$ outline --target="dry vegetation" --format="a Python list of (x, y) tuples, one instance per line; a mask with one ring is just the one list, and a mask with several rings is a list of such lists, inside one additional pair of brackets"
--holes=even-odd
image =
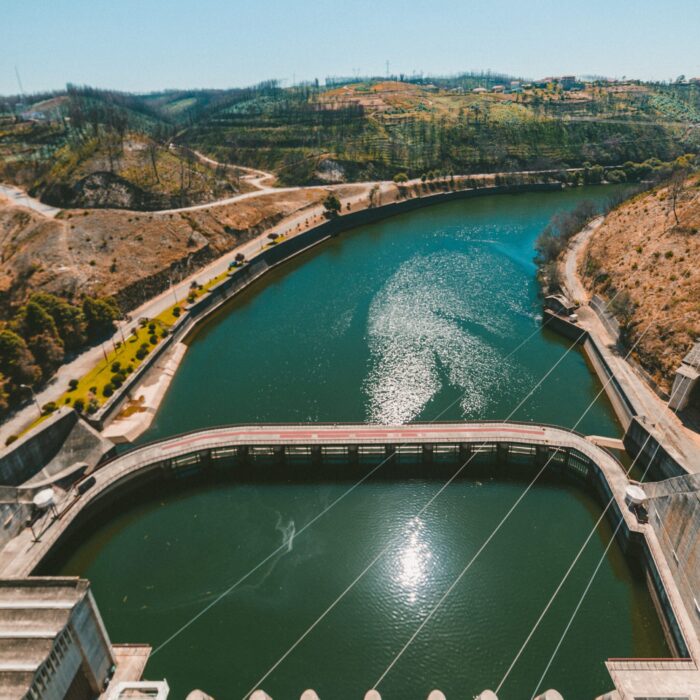
[(71, 299), (83, 294), (115, 296), (124, 310), (131, 309), (168, 286), (170, 277), (176, 281), (195, 271), (198, 267), (251, 238), (285, 217), (321, 201), (326, 192), (320, 188), (295, 192), (273, 193), (227, 205), (192, 211), (164, 214), (114, 210), (66, 210), (53, 220), (23, 207), (0, 204), (0, 308), (6, 317), (9, 309), (23, 303), (31, 292), (46, 291)]
[[(700, 339), (700, 178), (696, 175), (637, 196), (611, 212), (593, 237), (583, 258), (581, 271), (588, 288), (611, 300), (619, 291), (617, 299), (627, 300), (625, 304), (613, 304), (629, 335), (630, 345), (642, 334), (638, 347), (638, 359), (656, 382), (666, 390), (670, 388), (676, 367), (695, 340)], [(653, 320), (653, 324), (645, 334), (648, 324)]]

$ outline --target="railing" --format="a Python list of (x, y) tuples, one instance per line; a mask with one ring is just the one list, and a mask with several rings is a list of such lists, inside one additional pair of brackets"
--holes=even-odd
[(692, 658), (682, 657), (676, 658), (611, 658), (607, 660), (607, 665), (611, 670), (628, 671), (667, 671), (671, 670), (688, 671), (694, 671), (698, 669)]

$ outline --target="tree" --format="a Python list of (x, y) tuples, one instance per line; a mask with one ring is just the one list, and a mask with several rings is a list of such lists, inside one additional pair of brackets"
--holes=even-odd
[(688, 174), (686, 170), (681, 169), (674, 172), (671, 178), (669, 186), (669, 194), (671, 199), (672, 209), (674, 215), (676, 226), (680, 225), (677, 209), (678, 202), (683, 196), (686, 186), (686, 181)]
[(0, 373), (9, 378), (14, 386), (10, 386), (11, 392), (16, 389), (16, 385), (23, 384), (35, 384), (41, 376), (41, 370), (36, 364), (33, 356), (23, 338), (13, 331), (5, 329), (0, 331)]
[(58, 334), (55, 322), (52, 316), (39, 304), (35, 301), (30, 300), (20, 311), (15, 319), (14, 325), (21, 333), (26, 338), (45, 333), (56, 337)]
[(62, 364), (64, 357), (64, 348), (59, 338), (47, 332), (43, 332), (30, 338), (27, 342), (27, 346), (41, 369), (43, 381), (49, 379), (58, 367)]
[(107, 298), (98, 298), (84, 297), (82, 308), (86, 323), (87, 334), (90, 339), (95, 340), (102, 338), (112, 332), (114, 328), (114, 321), (120, 317), (120, 312), (114, 300)]
[(6, 386), (8, 382), (7, 378), (0, 374), (0, 415), (4, 415), (9, 407), (9, 394), (6, 390)]
[(398, 184), (399, 183), (404, 183), (408, 181), (408, 175), (404, 172), (400, 172), (402, 173), (398, 173), (394, 176), (393, 181)]
[(80, 308), (54, 295), (46, 293), (33, 293), (29, 300), (39, 305), (51, 315), (54, 321), (57, 332), (66, 350), (75, 350), (83, 346), (86, 339), (85, 328), (86, 324), (84, 316)]
[(324, 216), (328, 219), (332, 219), (337, 217), (341, 209), (341, 204), (338, 198), (335, 194), (331, 192), (327, 196), (323, 202), (324, 210)]

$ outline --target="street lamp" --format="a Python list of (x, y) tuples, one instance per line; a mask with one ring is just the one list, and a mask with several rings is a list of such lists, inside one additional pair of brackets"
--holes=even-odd
[(43, 415), (41, 407), (37, 399), (34, 391), (31, 385), (23, 384), (19, 384), (20, 388), (29, 389), (31, 393), (33, 401), (34, 401), (39, 412), (40, 416)]

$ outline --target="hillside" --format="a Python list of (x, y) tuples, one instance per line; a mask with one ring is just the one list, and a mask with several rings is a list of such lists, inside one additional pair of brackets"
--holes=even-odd
[(331, 178), (341, 181), (389, 178), (401, 170), (414, 177), (431, 170), (464, 173), (582, 166), (586, 163), (613, 165), (655, 157), (667, 161), (699, 148), (700, 86), (684, 86), (588, 84), (567, 91), (555, 83), (496, 93), (472, 87), (480, 82), (438, 81), (422, 84), (394, 81), (353, 82), (328, 88), (264, 89), (203, 113), (177, 140), (225, 160), (275, 170), (285, 183), (310, 183)]
[(0, 98), (0, 180), (20, 184), (45, 201), (64, 207), (116, 207), (149, 210), (209, 201), (246, 188), (234, 168), (218, 168), (196, 159), (190, 151), (198, 150), (221, 162), (275, 171), (281, 184), (316, 184), (389, 179), (401, 171), (415, 178), (430, 171), (464, 173), (574, 167), (592, 164), (611, 166), (657, 158), (665, 162), (700, 149), (700, 85), (596, 82), (567, 84), (555, 79), (512, 86), (509, 76), (469, 74), (448, 78), (343, 81), (283, 88), (273, 81), (245, 89), (176, 91), (139, 95), (71, 86), (65, 91), (26, 98)]
[(66, 210), (52, 220), (27, 208), (0, 203), (0, 317), (5, 317), (33, 292), (49, 292), (68, 299), (78, 299), (84, 294), (115, 297), (123, 311), (133, 308), (151, 296), (167, 288), (170, 279), (179, 280), (209, 261), (258, 234), (284, 217), (321, 201), (326, 193), (321, 188), (294, 192), (276, 193), (213, 208), (169, 214), (138, 213), (115, 210)]
[(700, 336), (700, 176), (696, 175), (684, 179), (676, 177), (675, 181), (633, 198), (609, 213), (604, 222), (596, 231), (583, 255), (580, 272), (588, 288), (608, 299), (613, 299), (611, 306), (623, 326), (629, 347), (639, 340), (635, 355), (639, 362), (665, 391), (670, 391), (675, 370), (681, 359)]

